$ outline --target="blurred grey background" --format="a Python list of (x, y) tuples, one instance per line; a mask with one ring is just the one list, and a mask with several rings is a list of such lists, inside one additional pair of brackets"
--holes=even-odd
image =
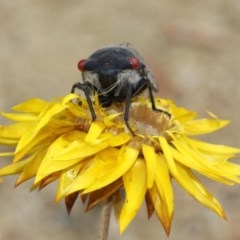
[[(89, 56), (94, 50), (112, 43), (131, 42), (143, 56), (157, 78), (160, 90), (159, 95), (165, 98), (171, 98), (179, 105), (199, 112), (201, 116), (206, 116), (205, 111), (210, 110), (221, 118), (232, 120), (230, 126), (215, 134), (205, 137), (208, 141), (240, 147), (239, 129), (240, 69), (240, 1), (230, 0), (191, 0), (147, 0), (118, 1), (106, 0), (99, 1), (87, 0), (47, 0), (38, 1), (28, 0), (0, 0), (0, 111), (7, 111), (14, 105), (32, 97), (40, 97), (48, 100), (68, 93), (73, 83), (82, 78), (76, 67), (78, 60)], [(99, 208), (86, 215), (80, 201), (74, 206), (71, 216), (67, 215), (63, 202), (56, 204), (54, 200), (56, 184), (39, 192), (28, 193), (30, 182), (13, 189), (16, 177), (8, 177), (0, 187), (0, 240), (21, 240), (30, 239), (43, 240), (47, 239), (56, 240), (97, 239), (98, 224), (100, 213)], [(240, 239), (240, 186), (228, 187), (203, 178), (202, 180), (223, 205), (229, 220), (224, 221), (207, 209), (196, 202), (174, 183), (176, 205), (171, 234), (169, 239), (176, 240), (200, 239), (235, 240)], [(114, 217), (112, 217), (109, 240), (123, 240), (168, 239), (155, 216), (148, 222), (144, 205), (141, 211), (123, 235), (120, 238)], [(8, 161), (1, 159), (1, 166)]]

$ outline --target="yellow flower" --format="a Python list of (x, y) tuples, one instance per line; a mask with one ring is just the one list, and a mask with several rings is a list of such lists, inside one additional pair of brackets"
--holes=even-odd
[(216, 145), (198, 140), (192, 136), (210, 133), (227, 125), (228, 121), (220, 120), (210, 113), (210, 118), (196, 119), (196, 113), (176, 106), (173, 101), (155, 98), (156, 106), (170, 113), (171, 117), (161, 111), (157, 112), (152, 110), (149, 100), (138, 98), (131, 104), (130, 117), (130, 125), (136, 135), (132, 136), (123, 120), (123, 104), (117, 104), (107, 108), (101, 108), (96, 97), (94, 106), (98, 118), (95, 122), (91, 122), (91, 115), (86, 101), (81, 96), (70, 94), (64, 97), (49, 102), (39, 99), (33, 99), (18, 105), (12, 109), (17, 113), (3, 113), (3, 116), (17, 123), (0, 127), (0, 144), (15, 146), (15, 151), (2, 153), (0, 155), (13, 157), (13, 163), (0, 169), (0, 176), (19, 174), (16, 186), (34, 177), (34, 181), (31, 189), (42, 188), (53, 181), (58, 180), (56, 200), (65, 199), (67, 209), (69, 213), (79, 194), (88, 211), (110, 198), (114, 204), (115, 212), (119, 220), (120, 232), (122, 233), (133, 219), (144, 201), (145, 201), (149, 218), (156, 213), (167, 234), (169, 234), (174, 210), (174, 196), (172, 185), (173, 179), (188, 193), (199, 202), (215, 212), (221, 217), (225, 219), (225, 214), (219, 202), (202, 184), (193, 172), (197, 172), (204, 176), (216, 181), (226, 184), (240, 183), (240, 165), (229, 162), (230, 158), (235, 158), (240, 149), (221, 145)]

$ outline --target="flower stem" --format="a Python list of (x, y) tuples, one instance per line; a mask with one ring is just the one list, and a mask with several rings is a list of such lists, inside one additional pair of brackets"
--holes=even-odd
[(100, 222), (99, 234), (98, 235), (98, 240), (107, 240), (108, 235), (109, 223), (110, 223), (111, 209), (112, 203), (111, 198), (108, 198), (103, 205), (102, 210)]

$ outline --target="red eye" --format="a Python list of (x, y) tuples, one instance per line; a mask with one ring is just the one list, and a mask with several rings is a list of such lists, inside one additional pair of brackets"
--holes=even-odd
[(130, 59), (129, 57), (129, 62), (131, 66), (132, 69), (138, 69), (141, 63), (140, 63), (139, 59), (135, 58), (136, 57), (131, 57)]
[(79, 61), (78, 64), (78, 68), (81, 72), (82, 71), (84, 70), (85, 64), (87, 60), (85, 59), (83, 59)]

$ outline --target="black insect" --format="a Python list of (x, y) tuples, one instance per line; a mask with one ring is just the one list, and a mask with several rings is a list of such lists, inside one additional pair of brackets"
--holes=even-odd
[(116, 102), (118, 103), (125, 102), (124, 118), (126, 125), (132, 134), (135, 135), (129, 124), (129, 110), (132, 98), (142, 92), (143, 90), (148, 89), (149, 95), (153, 110), (163, 112), (167, 114), (170, 117), (169, 113), (157, 108), (156, 107), (153, 96), (153, 90), (158, 90), (152, 74), (144, 62), (142, 58), (130, 44), (121, 44), (121, 45), (106, 47), (96, 51), (87, 59), (79, 61), (78, 66), (79, 69), (82, 73), (83, 83), (78, 82), (73, 85), (71, 92), (73, 93), (75, 89), (79, 89), (83, 91), (86, 97), (91, 113), (93, 122), (96, 120), (96, 116), (91, 99), (91, 95), (97, 93), (101, 106), (105, 107), (109, 107), (112, 103)]

